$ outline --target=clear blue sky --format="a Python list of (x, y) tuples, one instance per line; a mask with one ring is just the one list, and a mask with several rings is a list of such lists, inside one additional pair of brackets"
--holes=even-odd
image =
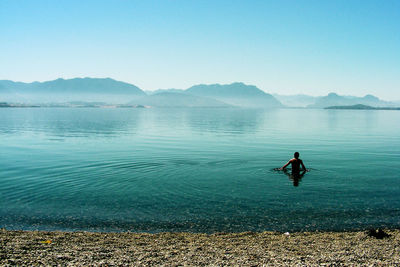
[(373, 94), (385, 99), (400, 99), (400, 0), (355, 1), (347, 0), (287, 1), (283, 0), (269, 1), (178, 0), (174, 1), (84, 0), (48, 0), (0, 0), (0, 78), (26, 82), (78, 77), (109, 77), (134, 84), (145, 90), (153, 90), (161, 88), (184, 88), (201, 83), (228, 83), (239, 81), (255, 85), (269, 93), (324, 95), (332, 91), (347, 95), (358, 95)]

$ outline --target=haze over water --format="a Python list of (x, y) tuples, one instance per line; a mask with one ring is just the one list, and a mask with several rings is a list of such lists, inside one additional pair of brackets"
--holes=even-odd
[[(400, 188), (399, 184), (400, 160), (400, 112), (392, 111), (286, 109), (267, 110), (218, 108), (214, 109), (145, 109), (1, 108), (0, 113), (0, 226), (9, 229), (120, 231), (187, 231), (200, 232), (245, 231), (346, 230), (373, 227), (400, 227)], [(272, 171), (287, 162), (297, 150), (306, 166), (312, 169), (295, 185), (284, 172)]]

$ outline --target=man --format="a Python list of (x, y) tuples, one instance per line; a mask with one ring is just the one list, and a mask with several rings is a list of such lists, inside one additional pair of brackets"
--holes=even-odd
[(300, 164), (304, 171), (307, 171), (306, 167), (304, 165), (302, 160), (300, 159), (299, 158), (299, 152), (295, 152), (294, 154), (294, 158), (288, 161), (284, 166), (280, 168), (280, 170), (284, 170), (290, 163), (292, 166), (292, 173), (299, 173), (300, 171)]

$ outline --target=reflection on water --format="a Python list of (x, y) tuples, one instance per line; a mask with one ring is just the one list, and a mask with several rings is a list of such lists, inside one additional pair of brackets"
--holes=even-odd
[(247, 134), (256, 132), (260, 124), (264, 123), (265, 113), (263, 110), (253, 109), (246, 110), (242, 109), (233, 109), (227, 108), (225, 109), (209, 109), (200, 111), (196, 110), (186, 110), (186, 118), (188, 123), (193, 131), (198, 132), (224, 133), (235, 134)]
[[(398, 180), (400, 153), (400, 113), (391, 111), (355, 112), (344, 111), (308, 110), (173, 109), (0, 109), (0, 228), (17, 229), (123, 231), (193, 231), (197, 232), (242, 231), (344, 230), (371, 227), (400, 227), (400, 187)], [(270, 171), (280, 165), (295, 151), (299, 151), (311, 172), (296, 174)]]
[(133, 133), (138, 126), (141, 115), (141, 109), (137, 109), (134, 113), (124, 109), (119, 110), (113, 109), (105, 110), (107, 109), (81, 108), (74, 109), (68, 108), (11, 108), (0, 110), (1, 117), (0, 124), (0, 134), (16, 134), (20, 133), (43, 134), (59, 137), (87, 137), (99, 135), (111, 135), (122, 134), (128, 132)]
[(265, 120), (269, 117), (274, 115), (275, 110), (270, 110), (267, 117), (264, 110), (254, 109), (220, 108), (196, 109), (197, 108), (185, 109), (168, 108), (164, 109), (110, 109), (78, 108), (74, 109), (68, 108), (31, 108), (29, 109), (1, 109), (2, 120), (0, 122), (0, 134), (24, 132), (37, 133), (44, 133), (56, 136), (75, 136), (88, 137), (92, 135), (105, 135), (122, 134), (127, 133), (132, 134), (139, 127), (143, 130), (151, 132), (160, 128), (167, 130), (179, 131), (189, 125), (192, 131), (201, 133), (208, 132), (214, 133), (247, 134), (256, 132), (258, 127), (262, 124), (266, 124)]
[(288, 176), (289, 179), (293, 182), (293, 186), (298, 187), (301, 180), (306, 173), (306, 171), (305, 170), (301, 171), (289, 171), (285, 169), (284, 171), (283, 169), (284, 174)]

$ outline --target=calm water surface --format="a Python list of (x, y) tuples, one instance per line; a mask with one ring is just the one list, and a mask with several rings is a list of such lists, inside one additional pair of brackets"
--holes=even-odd
[[(400, 227), (400, 111), (328, 110), (281, 109), (275, 110), (208, 109), (91, 109), (1, 108), (0, 115), (0, 226), (11, 229), (117, 231), (187, 231), (198, 232), (243, 231), (347, 230), (374, 227)], [(287, 174), (272, 170), (289, 160), (295, 151), (299, 151), (306, 166), (312, 169), (298, 181), (293, 181)]]

